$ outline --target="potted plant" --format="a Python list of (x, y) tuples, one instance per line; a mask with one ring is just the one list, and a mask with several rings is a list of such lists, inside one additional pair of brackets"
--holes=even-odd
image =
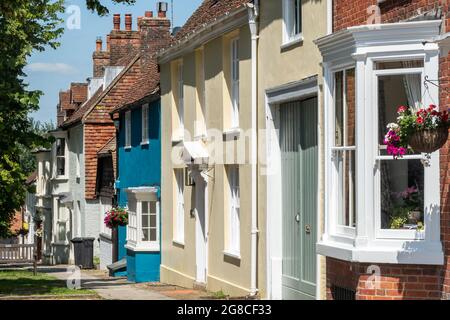
[(397, 199), (397, 205), (393, 208), (391, 217), (390, 218), (390, 229), (410, 229), (414, 228), (418, 230), (423, 227), (422, 216), (422, 212), (420, 208), (423, 206), (420, 195), (419, 189), (414, 186), (406, 188), (403, 192), (393, 193)]
[(398, 115), (397, 122), (388, 124), (388, 130), (384, 142), (387, 146), (387, 150), (388, 154), (393, 156), (395, 159), (400, 158), (407, 153), (408, 147), (417, 153), (431, 153), (441, 148), (446, 142), (448, 138), (448, 129), (450, 125), (448, 111), (439, 112), (436, 105), (431, 105), (427, 108), (422, 108), (416, 111), (411, 108), (404, 106), (400, 106), (397, 111)]
[(128, 223), (128, 215), (127, 211), (123, 208), (119, 207), (115, 207), (105, 213), (104, 224), (105, 222), (106, 228), (107, 227), (111, 229), (117, 228), (119, 226), (126, 226)]

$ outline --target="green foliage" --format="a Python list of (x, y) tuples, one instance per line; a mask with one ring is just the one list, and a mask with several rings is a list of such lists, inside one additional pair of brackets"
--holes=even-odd
[(28, 116), (30, 112), (38, 110), (41, 91), (27, 91), (27, 85), (24, 81), (25, 74), (23, 70), (32, 51), (42, 51), (47, 47), (58, 48), (57, 39), (64, 30), (60, 27), (62, 20), (57, 16), (64, 11), (63, 0), (1, 0), (0, 6), (0, 129), (0, 236), (9, 236), (8, 229), (15, 210), (19, 209), (25, 199), (26, 189), (24, 183), (28, 175), (33, 168), (33, 163), (23, 158), (24, 151), (44, 146), (48, 143), (47, 139), (37, 132)]
[[(106, 15), (110, 12), (106, 6), (102, 5), (102, 1), (100, 0), (86, 0), (86, 4), (88, 9), (97, 13), (102, 16)], [(119, 4), (126, 4), (130, 5), (134, 4), (137, 0), (112, 0), (112, 2)]]

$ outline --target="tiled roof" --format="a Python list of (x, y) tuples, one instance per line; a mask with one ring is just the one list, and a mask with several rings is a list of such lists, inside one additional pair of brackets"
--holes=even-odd
[(247, 3), (252, 2), (252, 0), (204, 0), (200, 6), (187, 21), (183, 27), (177, 32), (174, 38), (174, 42), (177, 42), (188, 36), (194, 32), (199, 30), (205, 26), (211, 24), (217, 19), (237, 9), (243, 5)]
[(102, 147), (101, 148), (98, 152), (99, 155), (108, 155), (116, 151), (116, 137), (114, 136)]
[(77, 110), (75, 111), (73, 115), (66, 120), (62, 125), (62, 127), (66, 127), (71, 125), (81, 120), (85, 113), (89, 111), (97, 102), (98, 98), (102, 95), (103, 91), (103, 87), (101, 86), (93, 96), (84, 104)]
[(112, 112), (117, 112), (143, 99), (148, 96), (159, 93), (159, 83), (160, 77), (158, 71), (158, 67), (156, 63), (151, 63), (143, 70), (141, 65), (140, 76), (136, 84), (131, 87), (129, 91), (125, 94), (122, 100)]
[(62, 127), (67, 127), (76, 123), (82, 120), (84, 116), (90, 112), (101, 100), (101, 99), (107, 95), (110, 91), (121, 79), (139, 60), (139, 56), (137, 54), (129, 64), (111, 83), (105, 90), (101, 90), (104, 88), (100, 87), (97, 92), (68, 119), (62, 124)]

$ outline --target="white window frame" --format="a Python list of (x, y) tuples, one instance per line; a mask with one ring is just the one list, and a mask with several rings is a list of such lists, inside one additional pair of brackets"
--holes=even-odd
[(185, 95), (184, 88), (184, 66), (182, 61), (180, 61), (177, 66), (177, 81), (178, 95), (177, 108), (179, 120), (179, 126), (178, 130), (180, 131), (181, 137), (179, 137), (183, 139), (184, 135), (184, 130), (185, 126), (184, 119), (184, 103), (185, 103), (184, 99)]
[(149, 143), (149, 104), (144, 104), (142, 107), (141, 113), (142, 123), (142, 134), (141, 145), (148, 145)]
[[(66, 160), (67, 154), (67, 143), (66, 139), (62, 137), (58, 137), (56, 143), (55, 157), (56, 163), (56, 176), (59, 177), (63, 177), (67, 176), (67, 170), (66, 166), (67, 162)], [(62, 158), (64, 161), (64, 173), (59, 175), (58, 160)], [(62, 155), (58, 155), (58, 141), (63, 141), (63, 149), (64, 154), (61, 156)]]
[[(346, 140), (346, 134), (343, 135), (343, 146), (335, 146), (336, 122), (336, 108), (335, 103), (336, 99), (335, 74), (339, 72), (343, 71), (343, 109), (344, 117), (343, 119), (344, 133), (347, 122), (346, 113), (348, 107), (347, 104), (346, 90), (347, 86), (346, 75), (347, 71), (355, 68), (355, 65), (344, 67), (332, 72), (332, 81), (333, 85), (331, 91), (333, 94), (333, 99), (332, 110), (329, 110), (332, 120), (328, 125), (332, 125), (329, 131), (333, 133), (329, 135), (331, 148), (331, 160), (333, 163), (330, 167), (330, 184), (333, 191), (330, 195), (330, 200), (333, 204), (334, 208), (339, 208), (339, 199), (343, 194), (341, 188), (341, 184), (339, 180), (339, 170), (335, 165), (337, 153), (342, 152), (355, 151), (355, 157), (357, 147), (355, 142), (355, 146), (347, 146), (345, 142)], [(336, 212), (336, 216), (332, 217), (333, 221), (334, 233), (352, 237), (355, 236), (356, 228), (354, 227), (341, 225), (338, 223), (339, 217), (338, 218), (339, 212)], [(357, 198), (358, 191), (356, 187), (354, 196)], [(345, 168), (342, 169), (345, 175)], [(357, 134), (355, 129), (355, 139)], [(356, 69), (355, 70), (355, 77), (356, 75)], [(352, 209), (356, 211), (356, 208)]]
[(125, 148), (127, 149), (131, 148), (132, 138), (132, 126), (131, 111), (126, 111), (125, 114)]
[(184, 169), (174, 169), (174, 173), (175, 179), (174, 178), (175, 186), (175, 211), (174, 209), (175, 215), (174, 231), (173, 242), (180, 244), (184, 244), (185, 238), (185, 213), (184, 190), (185, 186), (184, 175)]
[[(378, 103), (377, 78), (379, 74), (390, 74), (400, 72), (410, 72), (417, 73), (418, 70), (374, 70), (374, 62), (379, 61), (403, 61), (419, 59), (425, 60), (422, 72), (422, 81), (425, 75), (432, 79), (438, 79), (439, 63), (439, 48), (437, 44), (422, 38), (433, 39), (439, 32), (440, 21), (426, 21), (378, 25), (377, 29), (366, 26), (354, 27), (343, 34), (344, 38), (325, 37), (316, 41), (324, 58), (325, 142), (325, 231), (316, 247), (319, 254), (344, 260), (371, 263), (426, 264), (443, 264), (443, 253), (440, 238), (440, 173), (439, 150), (431, 154), (430, 167), (425, 167), (425, 193), (424, 200), (426, 209), (424, 213), (425, 234), (424, 238), (413, 232), (402, 230), (380, 230), (380, 214), (378, 173), (376, 169), (380, 158), (387, 159), (378, 155)], [(334, 73), (355, 66), (356, 116), (356, 227), (353, 233), (340, 232), (337, 228), (336, 201), (337, 188), (333, 181), (333, 167), (332, 158), (335, 135), (334, 126)], [(427, 94), (423, 93), (422, 102), (425, 106), (439, 101), (439, 89), (428, 85)], [(411, 157), (425, 159), (424, 155), (418, 156)]]
[(69, 176), (69, 162), (69, 151), (68, 140), (66, 135), (65, 132), (56, 132), (58, 133), (54, 133), (55, 140), (56, 139), (64, 139), (64, 158), (65, 168), (64, 175), (59, 175), (58, 173), (58, 169), (57, 158), (62, 156), (57, 156), (57, 144), (56, 140), (53, 144), (52, 151), (52, 172), (51, 174), (53, 179), (58, 180), (67, 180)]
[[(287, 46), (303, 41), (303, 23), (302, 14), (303, 16), (302, 0), (283, 0), (283, 46)], [(299, 7), (300, 11), (299, 21), (295, 21), (295, 12), (294, 12), (296, 3)], [(296, 22), (299, 32), (295, 34), (295, 27)]]
[[(145, 187), (141, 188), (132, 188), (127, 190), (128, 196), (128, 207), (129, 223), (127, 226), (127, 239), (126, 248), (133, 251), (154, 252), (158, 252), (161, 250), (160, 241), (161, 226), (160, 219), (160, 202), (157, 196), (157, 190), (153, 187)], [(156, 241), (144, 241), (140, 235), (142, 235), (142, 202), (156, 202), (156, 226), (157, 234)]]
[(227, 169), (227, 173), (229, 185), (229, 200), (228, 223), (228, 232), (227, 239), (228, 239), (226, 247), (225, 252), (236, 257), (240, 257), (240, 246), (241, 248), (240, 233), (241, 226), (240, 219), (240, 176), (239, 178), (240, 171), (238, 165), (230, 165)]
[(240, 106), (240, 70), (239, 47), (239, 36), (230, 40), (230, 63), (231, 71), (230, 75), (231, 87), (231, 102), (232, 106), (231, 113), (231, 129), (239, 128)]

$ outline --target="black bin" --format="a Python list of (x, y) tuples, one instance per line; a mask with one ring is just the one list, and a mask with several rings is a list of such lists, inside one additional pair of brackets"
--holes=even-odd
[(80, 267), (82, 269), (94, 269), (93, 252), (93, 244), (96, 238), (75, 238), (71, 240), (74, 246), (74, 251), (75, 265)]

